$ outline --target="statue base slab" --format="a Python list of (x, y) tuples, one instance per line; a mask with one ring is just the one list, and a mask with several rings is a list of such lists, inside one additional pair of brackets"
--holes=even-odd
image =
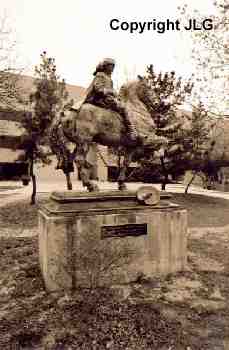
[(141, 205), (137, 200), (135, 192), (123, 191), (114, 191), (93, 193), (77, 192), (54, 192), (47, 203), (42, 206), (39, 211), (39, 253), (40, 265), (46, 287), (49, 291), (74, 289), (81, 287), (91, 288), (101, 286), (119, 285), (135, 281), (142, 277), (150, 278), (175, 272), (185, 270), (187, 257), (187, 210), (175, 204), (166, 201), (166, 194), (157, 205), (151, 206)]

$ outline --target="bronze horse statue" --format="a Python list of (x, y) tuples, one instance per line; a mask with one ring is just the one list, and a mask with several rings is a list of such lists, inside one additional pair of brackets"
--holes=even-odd
[[(147, 154), (151, 157), (155, 151), (162, 150), (164, 145), (167, 144), (167, 138), (155, 136), (155, 126), (146, 102), (147, 99), (152, 100), (153, 96), (144, 78), (138, 77), (137, 80), (126, 84), (121, 87), (119, 96), (123, 102), (125, 102), (131, 113), (136, 129), (140, 134), (143, 141), (141, 144), (133, 144), (128, 136), (124, 122), (123, 117), (116, 112), (90, 104), (82, 104), (78, 110), (70, 109), (53, 121), (51, 129), (51, 147), (54, 152), (59, 158), (65, 155), (65, 159), (70, 159), (75, 162), (84, 187), (85, 185), (89, 191), (98, 191), (98, 186), (90, 180), (89, 176), (92, 165), (87, 159), (88, 153), (92, 144), (95, 143), (117, 149), (121, 147), (125, 155), (123, 161), (118, 179), (118, 188), (121, 190), (125, 189), (125, 181), (127, 168), (132, 161), (136, 161)], [(71, 154), (63, 144), (71, 141), (75, 146), (74, 150)], [(66, 141), (62, 143), (62, 151), (60, 151), (60, 138), (58, 134), (58, 128), (61, 132)]]

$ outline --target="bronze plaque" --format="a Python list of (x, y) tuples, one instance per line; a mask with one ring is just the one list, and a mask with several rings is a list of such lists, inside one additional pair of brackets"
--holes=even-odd
[(111, 226), (102, 226), (101, 229), (101, 237), (102, 239), (106, 238), (113, 237), (119, 238), (129, 236), (135, 236), (146, 235), (147, 233), (147, 225), (146, 223), (144, 224), (127, 224)]

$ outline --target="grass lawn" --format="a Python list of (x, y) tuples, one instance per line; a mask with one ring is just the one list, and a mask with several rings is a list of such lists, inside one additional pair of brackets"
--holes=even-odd
[(188, 212), (188, 223), (189, 227), (209, 227), (224, 226), (229, 224), (229, 201), (225, 199), (220, 198), (216, 198), (200, 195), (194, 194), (190, 194), (186, 195), (182, 193), (173, 193), (172, 196), (171, 201), (175, 203), (179, 204), (187, 208)]
[[(190, 227), (224, 226), (229, 224), (229, 201), (220, 198), (216, 198), (193, 194), (184, 195), (183, 193), (173, 193), (171, 200), (173, 202), (182, 205), (188, 209), (188, 223)], [(0, 209), (0, 227), (11, 227), (16, 229), (20, 226), (31, 228), (37, 226), (37, 210), (38, 206), (47, 200), (42, 195), (42, 199), (38, 197), (38, 204), (34, 206), (29, 205), (29, 200), (25, 201), (25, 200), (8, 205)]]
[[(8, 230), (13, 233), (11, 237), (0, 237), (0, 349), (31, 349), (40, 350), (83, 349), (88, 350), (92, 349), (167, 350), (212, 350), (229, 349), (229, 262), (229, 231), (220, 227), (229, 224), (229, 201), (196, 195), (173, 194), (172, 201), (185, 206), (189, 211), (188, 271), (164, 278), (139, 281), (123, 288), (126, 300), (118, 299), (110, 291), (102, 290), (94, 291), (82, 290), (70, 295), (62, 293), (49, 293), (45, 291), (38, 264), (37, 237), (18, 238), (14, 237), (21, 228), (36, 230), (37, 224), (37, 206), (31, 206), (25, 201), (17, 202), (0, 209), (0, 224), (3, 231)], [(46, 199), (39, 199), (40, 203)]]

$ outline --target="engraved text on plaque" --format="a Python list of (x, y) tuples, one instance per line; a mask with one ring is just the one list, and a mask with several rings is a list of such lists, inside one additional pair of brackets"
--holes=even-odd
[(145, 223), (143, 224), (127, 224), (111, 226), (102, 226), (101, 229), (101, 236), (102, 240), (104, 238), (115, 237), (119, 238), (127, 236), (135, 236), (146, 235), (147, 233), (147, 224)]

